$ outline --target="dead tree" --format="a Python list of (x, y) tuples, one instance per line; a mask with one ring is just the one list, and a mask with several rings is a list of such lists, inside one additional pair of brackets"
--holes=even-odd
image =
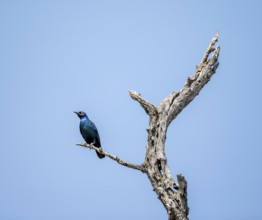
[(148, 140), (144, 162), (141, 164), (134, 164), (123, 160), (101, 149), (88, 144), (82, 143), (78, 145), (95, 150), (122, 165), (130, 168), (138, 170), (146, 174), (150, 181), (155, 192), (167, 211), (169, 220), (187, 220), (189, 211), (187, 200), (187, 182), (181, 174), (177, 176), (177, 182), (172, 176), (169, 168), (165, 150), (166, 133), (169, 125), (186, 106), (198, 95), (200, 91), (210, 79), (215, 72), (219, 64), (218, 59), (220, 47), (215, 45), (218, 40), (218, 33), (213, 37), (200, 63), (196, 68), (195, 72), (192, 76), (188, 77), (182, 89), (178, 92), (173, 92), (163, 100), (161, 102), (158, 108), (146, 100), (138, 93), (134, 91), (129, 91), (130, 97), (138, 102), (149, 116)]

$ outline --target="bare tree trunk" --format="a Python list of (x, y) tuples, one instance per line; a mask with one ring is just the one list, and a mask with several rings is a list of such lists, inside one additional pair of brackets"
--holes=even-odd
[(162, 114), (159, 113), (150, 118), (150, 126), (148, 136), (148, 141), (146, 157), (144, 162), (147, 172), (148, 177), (158, 197), (161, 201), (166, 209), (170, 220), (186, 220), (189, 210), (187, 203), (187, 185), (186, 181), (183, 176), (179, 175), (178, 178), (179, 182), (177, 184), (172, 177), (171, 173), (169, 169), (165, 152), (165, 144), (167, 127), (166, 120), (162, 117), (166, 117)]
[[(189, 211), (187, 200), (187, 182), (182, 175), (177, 175), (177, 183), (172, 176), (169, 168), (165, 151), (165, 145), (167, 129), (170, 124), (183, 109), (198, 95), (200, 91), (210, 79), (215, 72), (218, 66), (218, 58), (220, 50), (220, 46), (214, 47), (218, 39), (218, 35), (217, 33), (211, 41), (200, 63), (197, 67), (195, 72), (192, 76), (188, 78), (183, 88), (178, 92), (173, 92), (162, 101), (159, 108), (153, 105), (146, 100), (138, 93), (134, 91), (129, 91), (130, 97), (139, 102), (149, 116), (148, 143), (146, 149), (145, 161), (139, 165), (124, 161), (113, 155), (108, 153), (101, 149), (88, 144), (77, 144), (79, 145), (93, 149), (106, 156), (114, 160), (120, 164), (140, 171), (147, 174), (155, 192), (167, 211), (169, 220), (187, 220)], [(209, 57), (214, 50), (215, 52), (210, 58)]]

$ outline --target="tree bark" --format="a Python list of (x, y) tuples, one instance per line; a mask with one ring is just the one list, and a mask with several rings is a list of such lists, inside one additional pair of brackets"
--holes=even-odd
[[(218, 40), (218, 32), (211, 41), (200, 63), (197, 67), (195, 72), (192, 76), (188, 78), (182, 89), (178, 92), (173, 92), (163, 100), (158, 108), (146, 100), (138, 93), (134, 91), (129, 91), (131, 98), (139, 102), (149, 116), (148, 142), (146, 148), (146, 155), (143, 163), (139, 165), (128, 162), (108, 153), (101, 149), (89, 144), (78, 144), (80, 145), (95, 150), (104, 155), (127, 167), (135, 169), (147, 174), (155, 192), (167, 211), (168, 217), (169, 220), (188, 220), (189, 209), (187, 201), (187, 182), (181, 174), (177, 176), (177, 183), (173, 178), (170, 171), (165, 151), (165, 145), (167, 129), (170, 124), (183, 109), (198, 95), (200, 91), (210, 79), (215, 72), (219, 64), (218, 59), (220, 48), (218, 45), (215, 49), (215, 45)], [(212, 56), (210, 54), (214, 52)]]

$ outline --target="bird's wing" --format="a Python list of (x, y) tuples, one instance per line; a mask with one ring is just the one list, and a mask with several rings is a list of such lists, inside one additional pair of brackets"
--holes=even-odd
[(95, 134), (95, 135), (94, 139), (96, 140), (94, 140), (97, 146), (97, 147), (101, 147), (100, 137), (96, 126), (91, 120), (91, 125)]
[(90, 120), (91, 124), (91, 127), (95, 130), (97, 131), (97, 128), (95, 124), (91, 121)]

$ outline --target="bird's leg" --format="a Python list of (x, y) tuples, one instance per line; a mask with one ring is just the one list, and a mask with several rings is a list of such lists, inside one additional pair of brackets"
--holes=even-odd
[[(85, 142), (80, 142), (80, 144), (85, 145), (85, 144), (89, 145), (93, 145), (93, 143), (89, 144)], [(90, 147), (89, 150), (92, 150)]]

